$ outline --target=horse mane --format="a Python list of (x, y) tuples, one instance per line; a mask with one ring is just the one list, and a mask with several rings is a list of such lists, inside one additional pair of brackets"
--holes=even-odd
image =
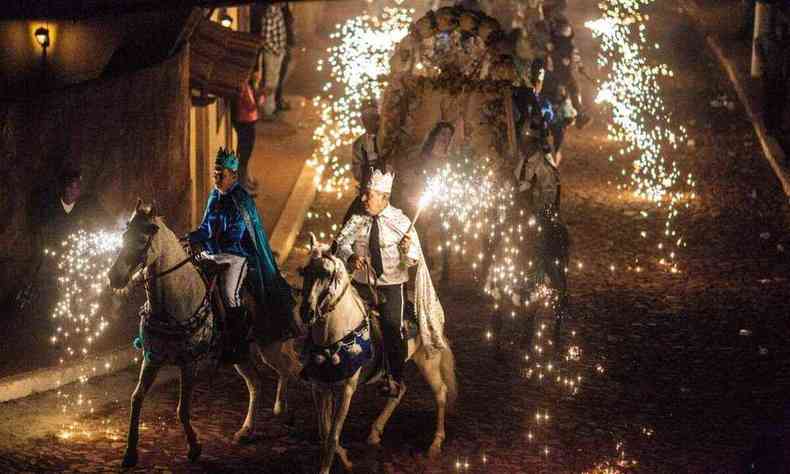
[(183, 258), (186, 256), (186, 253), (181, 245), (177, 236), (166, 224), (163, 216), (156, 215), (152, 218), (152, 222), (159, 227), (159, 232), (165, 237), (168, 244), (176, 243), (172, 245), (173, 249), (178, 249), (177, 251), (180, 257)]
[(335, 265), (339, 265), (341, 270), (337, 271), (341, 278), (343, 277), (349, 280), (349, 290), (351, 290), (349, 293), (357, 304), (358, 304), (363, 308), (367, 307), (367, 303), (365, 301), (361, 296), (354, 285), (351, 279), (351, 276), (346, 269), (345, 265), (340, 258), (328, 252), (324, 255), (330, 257), (335, 263)]

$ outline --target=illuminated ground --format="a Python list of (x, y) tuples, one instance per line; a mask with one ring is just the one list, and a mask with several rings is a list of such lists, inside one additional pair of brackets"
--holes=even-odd
[[(681, 273), (675, 275), (653, 269), (654, 241), (640, 238), (639, 231), (664, 224), (639, 215), (645, 203), (620, 198), (606, 182), (616, 181), (620, 168), (605, 162), (614, 145), (605, 140), (604, 114), (599, 114), (595, 125), (571, 137), (563, 164), (563, 214), (573, 235), (573, 263), (570, 276), (574, 323), (583, 357), (574, 370), (584, 376), (579, 394), (566, 398), (549, 383), (542, 385), (522, 377), (521, 351), (508, 349), (504, 364), (493, 357), (493, 342), (485, 339), (491, 311), (471, 276), (456, 259), (451, 284), (441, 292), (448, 316), (447, 329), (457, 357), (460, 394), (458, 409), (449, 419), (445, 455), (431, 463), (424, 456), (433, 428), (431, 395), (412, 367), (408, 372), (409, 393), (386, 431), (382, 451), (371, 450), (364, 445), (368, 427), (382, 401), (371, 391), (361, 391), (353, 402), (343, 437), (359, 472), (582, 472), (617, 461), (619, 444), (628, 460), (638, 461), (634, 472), (741, 472), (760, 435), (782, 431), (790, 375), (790, 351), (786, 343), (790, 295), (786, 199), (761, 156), (749, 124), (737, 109), (713, 108), (708, 104), (722, 94), (735, 96), (704, 49), (704, 41), (670, 2), (661, 2), (662, 8), (652, 12), (655, 38), (662, 46), (660, 59), (675, 71), (675, 79), (665, 86), (665, 101), (695, 143), (676, 157), (684, 171), (697, 176), (697, 199), (677, 217), (675, 227), (689, 242), (678, 258)], [(156, 388), (144, 407), (139, 471), (314, 473), (318, 458), (316, 425), (308, 392), (300, 386), (290, 392), (295, 421), (291, 427), (270, 415), (275, 382), (268, 371), (260, 424), (261, 438), (251, 446), (232, 446), (229, 438), (240, 425), (247, 398), (242, 381), (223, 368), (211, 387), (205, 382), (197, 389), (193, 419), (205, 446), (202, 461), (191, 466), (186, 460), (184, 439), (175, 415), (177, 382)], [(0, 471), (104, 471), (118, 468), (134, 375), (130, 370), (91, 385), (98, 396), (97, 414), (81, 423), (94, 435), (63, 440), (55, 436), (63, 419), (55, 417), (55, 396), (46, 393), (0, 407)], [(345, 203), (321, 197), (314, 210), (341, 213)], [(593, 1), (588, 8), (573, 13), (576, 22), (594, 17)], [(582, 30), (584, 55), (593, 56), (593, 43)], [(646, 263), (644, 272), (625, 271), (637, 258)], [(296, 251), (288, 264), (288, 271), (301, 263), (304, 252)], [(537, 409), (551, 413), (548, 422), (535, 423)], [(304, 231), (324, 229), (313, 222)]]

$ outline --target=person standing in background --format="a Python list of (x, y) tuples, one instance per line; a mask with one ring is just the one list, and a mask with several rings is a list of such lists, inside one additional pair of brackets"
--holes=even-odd
[(275, 93), (275, 112), (291, 110), (290, 104), (284, 100), (283, 93), (283, 85), (286, 78), (292, 57), (292, 50), (296, 43), (294, 25), (294, 19), (289, 2), (282, 3), (282, 9), (286, 30), (286, 43), (284, 56), (280, 70), (279, 77)]
[(260, 74), (257, 64), (252, 72), (248, 81), (244, 83), (238, 96), (234, 99), (233, 108), (233, 125), (237, 133), (238, 141), (237, 149), (239, 161), (239, 183), (253, 196), (258, 183), (248, 174), (248, 164), (254, 147), (256, 135), (256, 124), (259, 118), (258, 107), (263, 105), (265, 97), (258, 94), (260, 78)]
[(278, 86), (287, 47), (287, 30), (282, 5), (273, 3), (269, 3), (264, 10), (261, 22), (261, 35), (263, 39), (263, 88), (263, 95), (265, 96), (263, 120), (273, 120), (277, 107), (275, 93)]

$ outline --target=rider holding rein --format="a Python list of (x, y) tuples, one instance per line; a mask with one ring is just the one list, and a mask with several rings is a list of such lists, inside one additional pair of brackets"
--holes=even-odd
[(388, 397), (397, 397), (401, 394), (404, 365), (408, 355), (406, 341), (402, 333), (405, 292), (405, 285), (409, 278), (408, 267), (413, 266), (419, 261), (421, 252), (416, 232), (411, 226), (410, 220), (401, 210), (391, 206), (389, 202), (394, 175), (372, 169), (368, 184), (362, 198), (366, 213), (352, 216), (335, 239), (337, 256), (346, 262), (354, 284), (361, 296), (369, 302), (374, 300), (371, 290), (378, 292), (378, 300), (382, 302), (379, 307), (384, 344), (390, 376), (383, 391)]
[(251, 293), (260, 307), (267, 307), (267, 314), (285, 318), (291, 325), (294, 305), (291, 288), (281, 275), (274, 258), (254, 200), (239, 182), (239, 160), (233, 152), (220, 149), (217, 153), (213, 175), (215, 187), (210, 193), (202, 223), (197, 229), (185, 236), (191, 246), (203, 245), (205, 250), (200, 256), (228, 266), (221, 275), (222, 293), (227, 312), (228, 343), (223, 348), (221, 360), (227, 363), (239, 363), (247, 353), (246, 339), (248, 330), (248, 319), (246, 310), (241, 303), (241, 288), (249, 271)]

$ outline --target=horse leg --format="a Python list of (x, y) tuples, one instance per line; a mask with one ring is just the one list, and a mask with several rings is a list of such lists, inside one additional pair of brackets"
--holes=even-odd
[(388, 398), (384, 407), (381, 412), (372, 425), (367, 441), (367, 444), (374, 446), (380, 445), (382, 435), (385, 427), (391, 416), (405, 394), (407, 389), (406, 385), (403, 383), (400, 391), (398, 398)]
[(320, 470), (322, 474), (330, 472), (331, 467), (334, 457), (335, 450), (331, 449), (330, 434), (332, 424), (334, 403), (334, 395), (331, 388), (324, 387), (320, 388), (313, 386), (313, 396), (317, 410), (319, 426), (319, 436), (321, 449), (320, 458), (321, 465)]
[(241, 444), (249, 442), (253, 439), (256, 425), (255, 418), (257, 412), (260, 388), (260, 378), (254, 365), (248, 360), (234, 365), (235, 369), (244, 380), (249, 393), (248, 411), (242, 426), (234, 435), (234, 442)]
[(323, 391), (319, 390), (316, 385), (311, 385), (311, 392), (314, 405), (315, 411), (318, 416), (318, 433), (320, 442), (322, 446), (324, 441), (328, 436), (329, 425), (325, 421), (326, 417), (324, 415), (324, 396)]
[[(443, 443), (446, 437), (445, 428), (445, 420), (449, 388), (444, 379), (442, 367), (442, 358), (449, 357), (452, 361), (452, 355), (448, 348), (438, 355), (428, 358), (424, 350), (415, 355), (415, 362), (423, 376), (431, 388), (434, 394), (437, 408), (436, 419), (436, 428), (433, 440), (428, 453), (431, 459), (436, 458), (441, 452)], [(450, 369), (454, 371), (453, 364), (452, 362)]]
[(189, 461), (194, 462), (198, 460), (202, 452), (202, 447), (198, 440), (197, 434), (191, 424), (191, 407), (192, 395), (196, 380), (195, 371), (197, 366), (193, 363), (180, 366), (180, 396), (177, 414), (184, 430), (188, 446), (188, 457)]
[(127, 445), (122, 462), (122, 467), (132, 467), (136, 465), (138, 460), (137, 447), (139, 439), (139, 420), (143, 402), (147, 393), (151, 387), (158, 373), (159, 367), (151, 365), (144, 358), (143, 360), (137, 385), (131, 397), (131, 404), (130, 421), (127, 441)]
[(296, 354), (293, 348), (293, 340), (282, 342), (278, 342), (262, 348), (256, 344), (259, 355), (264, 362), (278, 373), (278, 382), (273, 412), (275, 416), (285, 416), (288, 411), (287, 395), (288, 383), (291, 377), (299, 371), (300, 365)]
[(334, 452), (336, 452), (346, 470), (350, 471), (353, 466), (348, 458), (346, 449), (341, 446), (340, 439), (345, 420), (349, 410), (351, 401), (357, 387), (360, 370), (358, 370), (356, 374), (346, 381), (342, 387), (342, 393), (337, 407), (335, 407), (332, 427), (330, 435), (330, 444)]

